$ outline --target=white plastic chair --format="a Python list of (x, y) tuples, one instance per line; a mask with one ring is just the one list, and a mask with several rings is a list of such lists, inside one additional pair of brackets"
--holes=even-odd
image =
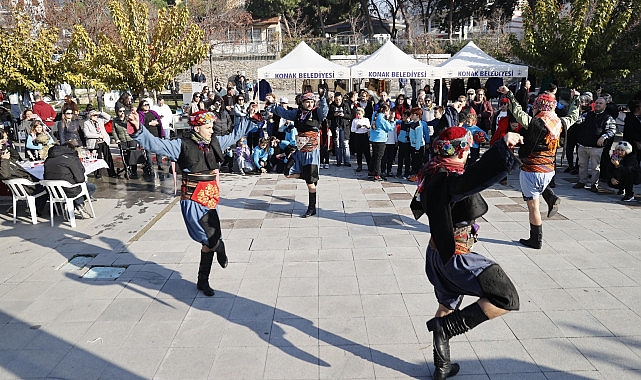
[(46, 195), (46, 191), (42, 191), (36, 194), (31, 195), (26, 191), (25, 186), (34, 186), (38, 184), (26, 179), (18, 178), (20, 179), (11, 179), (3, 181), (9, 188), (13, 196), (13, 223), (16, 224), (17, 208), (17, 201), (25, 200), (27, 203), (31, 214), (32, 224), (37, 224), (37, 212), (35, 202), (35, 198)]
[[(66, 211), (72, 228), (76, 227), (73, 201), (78, 198), (85, 196), (90, 207), (92, 218), (95, 218), (95, 214), (89, 193), (88, 192), (85, 182), (73, 184), (63, 180), (42, 180), (40, 182), (46, 189), (49, 194), (51, 222), (52, 228), (54, 224), (54, 212), (53, 214), (54, 204), (61, 204), (63, 207), (63, 212)], [(64, 188), (80, 187), (81, 191), (79, 194), (74, 197), (70, 197), (65, 193)]]

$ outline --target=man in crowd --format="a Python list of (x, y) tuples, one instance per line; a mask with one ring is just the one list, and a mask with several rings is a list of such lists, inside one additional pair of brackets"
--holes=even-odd
[[(5, 131), (0, 128), (0, 180), (16, 179), (21, 178), (26, 179), (37, 184), (33, 186), (25, 186), (25, 190), (30, 194), (36, 194), (45, 191), (44, 187), (38, 183), (40, 180), (28, 172), (17, 162), (21, 158), (15, 156), (15, 150), (10, 148), (8, 137)], [(40, 196), (35, 199), (36, 205), (36, 213), (40, 217), (48, 199), (46, 196)]]
[(192, 77), (192, 82), (206, 83), (206, 78), (202, 71), (201, 67), (197, 68), (197, 73), (194, 73)]
[[(576, 138), (578, 145), (579, 171), (579, 181), (572, 187), (577, 188), (583, 188), (585, 187), (594, 192), (598, 192), (600, 172), (601, 158), (605, 146), (609, 150), (610, 147), (605, 145), (607, 141), (611, 141), (615, 134), (616, 130), (616, 124), (611, 115), (606, 112), (606, 98), (600, 97), (594, 101), (594, 111), (588, 111), (581, 116), (574, 128), (577, 128), (576, 134)], [(592, 175), (588, 176), (589, 163), (593, 165)]]
[(515, 94), (515, 98), (520, 106), (525, 112), (528, 109), (529, 93), (531, 85), (530, 81), (526, 79), (522, 79), (521, 83), (521, 87), (519, 89)]
[(46, 126), (51, 130), (54, 125), (54, 121), (57, 115), (56, 111), (54, 110), (52, 106), (47, 103), (42, 99), (42, 95), (38, 92), (34, 92), (34, 99), (33, 112), (39, 116)]
[(170, 134), (173, 123), (173, 114), (171, 109), (165, 102), (163, 97), (159, 95), (157, 98), (157, 104), (150, 108), (154, 111), (160, 116), (161, 120), (161, 124), (164, 131), (164, 137), (168, 139), (170, 138)]
[[(68, 142), (62, 145), (54, 145), (49, 150), (47, 158), (44, 163), (44, 179), (49, 180), (63, 180), (73, 184), (84, 183), (86, 178), (83, 164), (82, 164), (72, 142)], [(83, 219), (91, 217), (84, 206), (85, 197), (74, 199), (74, 206), (75, 210)], [(67, 196), (73, 197), (81, 193), (80, 187), (73, 187), (64, 189)], [(90, 196), (96, 191), (96, 186), (90, 182), (85, 182)]]

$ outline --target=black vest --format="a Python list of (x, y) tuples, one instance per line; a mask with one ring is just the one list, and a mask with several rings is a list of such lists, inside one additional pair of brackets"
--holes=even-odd
[(306, 132), (313, 131), (319, 131), (320, 125), (321, 124), (317, 114), (317, 108), (315, 108), (310, 111), (303, 117), (303, 109), (298, 109), (297, 111), (296, 120), (294, 120), (294, 124), (299, 134)]
[(590, 147), (597, 147), (597, 141), (604, 133), (606, 124), (610, 116), (607, 112), (602, 112), (599, 114), (592, 112), (588, 112), (583, 122), (574, 127), (579, 127), (577, 138), (577, 142), (583, 146)]
[(206, 172), (219, 168), (219, 163), (223, 162), (224, 156), (218, 140), (215, 136), (212, 136), (208, 149), (204, 151), (200, 149), (198, 143), (188, 137), (183, 138), (182, 140), (181, 152), (177, 162), (182, 169), (186, 169), (193, 173)]

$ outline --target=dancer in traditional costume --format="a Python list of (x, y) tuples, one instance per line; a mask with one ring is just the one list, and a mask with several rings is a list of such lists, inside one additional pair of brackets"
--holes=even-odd
[[(488, 206), (479, 192), (504, 178), (516, 160), (510, 148), (523, 141), (520, 135), (510, 132), (485, 153), (476, 163), (464, 168), (473, 142), (473, 136), (464, 127), (449, 127), (439, 134), (433, 145), (435, 155), (423, 168), (419, 177), (417, 190), (410, 207), (417, 219), (423, 214), (428, 215), (431, 237), (426, 253), (426, 273), (433, 286), (439, 305), (435, 317), (427, 322), (427, 329), (433, 332), (434, 347), (433, 351), (435, 368), (434, 379), (444, 379), (455, 375), (459, 370), (459, 365), (450, 361), (449, 338), (466, 332), (483, 322), (519, 308), (519, 298), (515, 287), (501, 267), (494, 261), (472, 250), (479, 227), (474, 221), (488, 211)], [(464, 294), (479, 297), (478, 301), (459, 311)]]
[(277, 105), (271, 106), (268, 111), (284, 119), (293, 121), (298, 134), (296, 140), (296, 151), (288, 151), (288, 161), (285, 170), (285, 175), (289, 178), (299, 178), (305, 180), (308, 188), (308, 195), (309, 201), (307, 210), (301, 217), (306, 218), (316, 214), (317, 185), (319, 178), (320, 153), (319, 148), (320, 138), (319, 134), (321, 123), (327, 116), (329, 109), (323, 90), (321, 92), (318, 107), (315, 106), (315, 95), (311, 92), (304, 93), (300, 98), (300, 105), (298, 109), (286, 109)]
[[(219, 165), (224, 159), (224, 150), (235, 143), (254, 127), (249, 117), (245, 117), (232, 133), (222, 136), (213, 136), (213, 125), (216, 119), (215, 115), (204, 110), (193, 113), (189, 118), (189, 124), (192, 128), (188, 135), (180, 139), (169, 140), (155, 137), (145, 128), (141, 128), (144, 124), (143, 115), (133, 110), (128, 117), (128, 131), (134, 140), (138, 141), (144, 148), (159, 155), (166, 156), (178, 163), (182, 171), (181, 202), (181, 210), (189, 234), (192, 239), (202, 244), (197, 286), (206, 296), (214, 296), (214, 290), (209, 286), (208, 279), (210, 274), (214, 253), (220, 266), (224, 268), (229, 264), (222, 238), (220, 222), (216, 207), (220, 197), (219, 190)], [(250, 116), (256, 112), (257, 108), (250, 109)]]

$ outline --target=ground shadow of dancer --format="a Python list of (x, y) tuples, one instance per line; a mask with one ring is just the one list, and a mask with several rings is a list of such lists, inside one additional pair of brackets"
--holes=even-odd
[[(67, 259), (74, 257), (69, 251), (95, 254), (94, 263), (88, 263), (87, 267), (100, 263), (102, 265), (117, 265), (117, 263), (128, 263), (125, 272), (118, 279), (111, 281), (85, 279), (78, 274), (70, 272), (65, 274), (66, 278), (91, 286), (109, 286), (118, 285), (150, 299), (160, 310), (161, 316), (163, 308), (169, 313), (176, 308), (169, 302), (170, 298), (191, 307), (216, 314), (231, 323), (246, 327), (267, 343), (278, 341), (278, 345), (271, 345), (286, 354), (299, 360), (323, 367), (331, 367), (332, 363), (326, 361), (301, 349), (287, 339), (286, 334), (280, 325), (288, 325), (311, 337), (316, 337), (327, 344), (341, 349), (379, 366), (388, 368), (409, 377), (421, 377), (428, 376), (430, 372), (427, 362), (412, 363), (345, 338), (326, 330), (320, 329), (310, 320), (271, 305), (219, 290), (214, 298), (234, 300), (231, 308), (219, 308), (204, 307), (202, 302), (195, 302), (198, 297), (195, 283), (184, 279), (174, 270), (153, 262), (136, 258), (119, 239), (103, 236), (96, 238), (75, 230), (64, 231), (64, 239), (52, 239), (45, 236), (35, 236), (30, 242), (54, 250)], [(249, 312), (247, 316), (233, 316), (232, 311), (235, 306)], [(0, 236), (14, 236), (19, 229), (0, 230)], [(255, 323), (261, 319), (270, 323)], [(259, 326), (270, 326), (267, 331)]]

